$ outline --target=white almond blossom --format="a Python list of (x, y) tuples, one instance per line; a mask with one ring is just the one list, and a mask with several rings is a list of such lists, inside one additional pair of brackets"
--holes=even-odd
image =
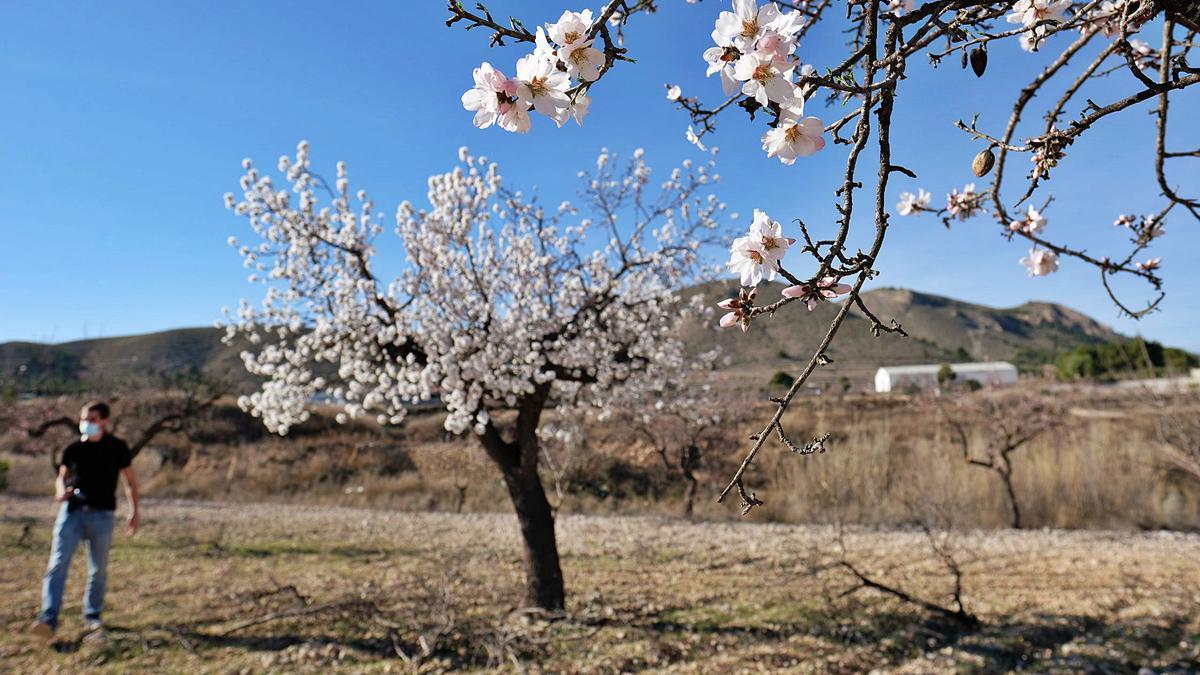
[(1015, 232), (1022, 232), (1026, 234), (1038, 234), (1042, 233), (1047, 222), (1046, 218), (1031, 205), (1029, 205), (1025, 217), (1018, 221), (1010, 222), (1009, 229)]
[(560, 46), (560, 57), (564, 58), (570, 51), (590, 45), (592, 41), (586, 36), (593, 22), (591, 9), (585, 9), (579, 12), (564, 11), (559, 20), (553, 24), (546, 24), (545, 28), (550, 39)]
[(516, 62), (517, 79), (529, 93), (533, 108), (538, 112), (553, 119), (561, 126), (567, 118), (570, 101), (567, 91), (569, 87), (569, 75), (558, 70), (555, 64), (542, 58), (536, 54), (528, 54)]
[(1019, 0), (1012, 6), (1012, 13), (1005, 17), (1008, 23), (1019, 24), (1032, 29), (1023, 33), (1020, 38), (1021, 47), (1027, 51), (1035, 51), (1040, 41), (1048, 32), (1053, 24), (1041, 22), (1060, 22), (1064, 20), (1063, 12), (1071, 6), (1070, 0)]
[(769, 281), (774, 279), (776, 272), (775, 264), (767, 259), (761, 247), (761, 243), (751, 235), (747, 235), (734, 240), (731, 247), (731, 257), (727, 264), (728, 270), (739, 277), (741, 285), (750, 287), (757, 286), (764, 278)]
[(782, 109), (777, 125), (762, 136), (762, 146), (768, 157), (777, 157), (784, 165), (793, 165), (797, 157), (807, 157), (825, 148), (824, 131), (824, 124), (819, 118), (811, 116), (803, 117), (803, 99), (797, 97)]
[(759, 250), (763, 258), (773, 265), (782, 259), (791, 245), (795, 243), (796, 239), (783, 236), (781, 224), (777, 221), (773, 220), (762, 210), (755, 209), (750, 229), (749, 236), (751, 240), (757, 241)]
[(1058, 255), (1052, 251), (1035, 247), (1030, 249), (1028, 256), (1020, 259), (1020, 264), (1026, 267), (1030, 276), (1045, 276), (1057, 271), (1059, 266)]
[(605, 62), (604, 54), (599, 50), (591, 46), (591, 41), (587, 40), (585, 44), (566, 52), (563, 56), (567, 69), (567, 73), (572, 77), (584, 82), (590, 82), (598, 79), (600, 71)]
[(919, 188), (916, 195), (910, 192), (902, 192), (899, 196), (900, 200), (897, 206), (897, 213), (902, 216), (916, 215), (924, 210), (928, 210), (931, 202), (931, 193), (923, 189)]
[(577, 93), (573, 101), (568, 108), (568, 114), (569, 118), (574, 119), (579, 126), (583, 126), (583, 120), (590, 108), (591, 98), (585, 93)]
[(718, 15), (713, 36), (717, 42), (735, 46), (744, 53), (752, 50), (757, 40), (770, 25), (778, 20), (780, 16), (779, 8), (772, 2), (768, 2), (760, 8), (755, 0), (733, 0), (733, 12), (723, 11)]
[(737, 80), (744, 82), (741, 89), (742, 93), (754, 99), (765, 108), (772, 102), (783, 104), (790, 102), (794, 93), (794, 85), (792, 81), (793, 66), (781, 67), (778, 61), (752, 53), (742, 56), (734, 66), (734, 75)]

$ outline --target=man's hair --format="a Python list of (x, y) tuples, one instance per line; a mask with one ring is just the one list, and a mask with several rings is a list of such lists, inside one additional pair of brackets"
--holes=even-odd
[(101, 419), (106, 419), (110, 417), (110, 407), (106, 402), (100, 401), (92, 401), (85, 404), (83, 408), (87, 413), (95, 412), (99, 415)]

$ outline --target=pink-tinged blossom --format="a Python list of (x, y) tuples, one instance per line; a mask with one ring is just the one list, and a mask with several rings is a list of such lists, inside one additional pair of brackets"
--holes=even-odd
[(976, 194), (974, 182), (965, 185), (962, 191), (954, 190), (947, 195), (947, 211), (950, 216), (962, 220), (966, 220), (980, 211), (980, 195)]
[(1141, 271), (1149, 271), (1161, 268), (1161, 258), (1155, 257), (1157, 258), (1152, 258), (1144, 262), (1140, 262), (1136, 263), (1137, 269)]
[[(1086, 32), (1093, 29), (1101, 31), (1105, 37), (1112, 38), (1120, 33), (1120, 21), (1125, 4), (1124, 0), (1105, 0), (1089, 14), (1090, 21), (1082, 26), (1081, 31)], [(1136, 30), (1135, 26), (1129, 27)]]
[(476, 127), (483, 129), (495, 124), (508, 131), (524, 132), (529, 130), (529, 118), (528, 114), (529, 94), (528, 88), (516, 80), (510, 79), (485, 61), (480, 67), (473, 70), (475, 87), (462, 94), (462, 102), (465, 109), (476, 112), (473, 122)]
[(756, 240), (753, 236), (743, 236), (735, 239), (731, 247), (731, 256), (727, 266), (728, 270), (739, 277), (742, 285), (750, 287), (757, 286), (764, 278), (769, 281), (774, 279), (776, 272), (775, 263), (767, 259), (761, 247), (761, 242)]
[(803, 117), (803, 98), (795, 98), (783, 108), (776, 127), (768, 130), (762, 137), (762, 145), (768, 157), (777, 157), (784, 165), (793, 165), (797, 157), (808, 157), (825, 147), (823, 122), (819, 118), (811, 116)]
[(915, 4), (914, 0), (888, 0), (888, 11), (900, 15), (913, 10)]
[(1135, 63), (1141, 70), (1148, 71), (1152, 71), (1158, 69), (1159, 55), (1158, 51), (1148, 44), (1138, 39), (1130, 39), (1129, 43)]
[(792, 100), (795, 86), (791, 82), (793, 67), (783, 67), (776, 61), (753, 54), (747, 54), (740, 58), (734, 66), (734, 78), (744, 82), (741, 89), (742, 93), (754, 99), (765, 108), (772, 102), (783, 104)]
[(916, 215), (924, 210), (928, 210), (931, 199), (931, 193), (923, 189), (919, 189), (916, 195), (910, 192), (903, 192), (899, 195), (900, 199), (897, 207), (898, 214), (902, 216)]
[(1070, 0), (1019, 0), (1012, 6), (1012, 13), (1006, 17), (1007, 22), (1015, 24), (1021, 24), (1026, 28), (1032, 28), (1021, 34), (1020, 41), (1022, 48), (1027, 51), (1035, 51), (1039, 42), (1048, 32), (1052, 24), (1040, 22), (1060, 22), (1064, 20), (1063, 13), (1071, 4)]
[(1025, 217), (1018, 221), (1014, 221), (1009, 224), (1009, 229), (1014, 232), (1020, 232), (1031, 235), (1036, 234), (1041, 234), (1048, 220), (1030, 204)]
[(1133, 215), (1121, 214), (1112, 224), (1117, 227), (1122, 227), (1131, 228), (1138, 218)]
[(743, 332), (747, 332), (750, 322), (750, 311), (757, 293), (757, 289), (753, 288), (748, 289), (744, 288), (739, 290), (739, 297), (727, 299), (718, 303), (718, 307), (728, 311), (720, 318), (719, 325), (723, 328), (730, 328), (739, 324)]
[(720, 13), (716, 21), (713, 36), (716, 42), (735, 46), (744, 52), (749, 52), (764, 30), (779, 18), (780, 14), (778, 8), (772, 1), (759, 8), (755, 0), (732, 0), (733, 12), (724, 11)]
[(679, 100), (681, 98), (682, 94), (681, 88), (677, 85), (667, 85), (667, 91), (666, 96), (667, 100), (674, 102)]
[(772, 220), (763, 210), (755, 209), (749, 235), (750, 239), (757, 242), (759, 250), (763, 258), (772, 266), (783, 258), (789, 248), (797, 240), (782, 235), (782, 228), (779, 222)]
[(1030, 249), (1029, 254), (1025, 257), (1021, 258), (1019, 262), (1026, 267), (1030, 276), (1045, 276), (1057, 271), (1059, 267), (1058, 255), (1052, 251), (1034, 247)]
[(831, 276), (826, 276), (818, 282), (815, 289), (809, 284), (793, 285), (782, 290), (783, 297), (801, 299), (806, 305), (809, 311), (813, 310), (819, 302), (850, 293), (852, 289), (850, 285), (839, 282), (838, 278)]

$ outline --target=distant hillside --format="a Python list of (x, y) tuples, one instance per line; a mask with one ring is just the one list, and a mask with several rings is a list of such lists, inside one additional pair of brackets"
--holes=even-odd
[(140, 335), (93, 339), (55, 344), (12, 342), (0, 344), (0, 385), (14, 386), (21, 391), (36, 391), (46, 393), (124, 387), (154, 386), (166, 376), (192, 373), (250, 385), (251, 379), (242, 366), (239, 355), (243, 345), (227, 346), (221, 343), (224, 332), (213, 328), (186, 328)]
[[(909, 290), (885, 288), (864, 293), (865, 302), (885, 321), (895, 316), (909, 333), (908, 339), (886, 334), (878, 339), (871, 335), (868, 322), (854, 309), (829, 352), (837, 367), (820, 369), (813, 381), (820, 384), (846, 377), (857, 387), (866, 385), (878, 365), (975, 360), (1014, 360), (1026, 366), (1050, 360), (1052, 353), (1121, 338), (1115, 331), (1076, 311), (1056, 304), (1034, 302), (1003, 310)], [(155, 386), (164, 374), (195, 373), (230, 380), (250, 389), (254, 381), (243, 371), (239, 355), (244, 345), (224, 346), (221, 341), (222, 332), (211, 328), (190, 328), (133, 336), (95, 339), (50, 345), (22, 342), (0, 343), (0, 386), (47, 393), (128, 386)], [(685, 327), (685, 337), (697, 352), (719, 346), (727, 358), (726, 377), (760, 384), (775, 371), (798, 373), (825, 332), (839, 306), (824, 302), (811, 313), (796, 304), (772, 318), (755, 322), (746, 335), (735, 329), (722, 331), (697, 321)], [(688, 294), (702, 294), (710, 305), (736, 294), (736, 284), (713, 282), (689, 289)], [(762, 287), (759, 302), (768, 302), (777, 296), (780, 285)]]

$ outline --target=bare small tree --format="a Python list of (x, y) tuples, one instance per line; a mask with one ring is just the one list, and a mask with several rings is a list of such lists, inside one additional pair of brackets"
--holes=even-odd
[[(122, 402), (127, 406), (118, 416), (118, 429), (129, 425), (131, 433), (127, 440), (132, 458), (136, 458), (141, 451), (163, 434), (186, 434), (194, 420), (218, 402), (228, 391), (228, 383), (201, 377), (163, 375), (161, 392), (136, 392), (112, 397), (112, 402)], [(78, 437), (78, 415), (61, 414), (66, 400), (61, 399), (53, 404), (52, 412), (39, 422), (25, 428), (25, 436), (30, 439), (47, 439), (52, 432), (57, 432), (56, 439)], [(58, 452), (62, 448), (56, 443), (47, 446), (53, 471), (57, 472), (59, 464)]]
[(1169, 467), (1187, 476), (1196, 481), (1200, 481), (1200, 397), (1193, 395), (1180, 395), (1175, 397), (1155, 396), (1155, 400), (1161, 411), (1155, 419), (1155, 429), (1158, 440), (1162, 445), (1165, 458)]
[[(970, 465), (988, 469), (999, 479), (1003, 487), (1010, 513), (1010, 527), (1017, 529), (1022, 527), (1021, 511), (1013, 483), (1013, 454), (1034, 439), (1060, 425), (1063, 410), (1039, 397), (1026, 394), (997, 396), (989, 391), (978, 394), (961, 396), (950, 405), (941, 406), (943, 417), (951, 431), (964, 460)], [(971, 433), (973, 427), (983, 429), (979, 436)]]
[(677, 475), (684, 481), (684, 492), (681, 507), (681, 515), (686, 518), (692, 517), (699, 484), (696, 472), (700, 467), (703, 457), (720, 444), (723, 438), (722, 425), (729, 422), (730, 413), (737, 407), (721, 401), (709, 385), (694, 387), (694, 395), (679, 391), (659, 392), (654, 401), (643, 401), (639, 410), (628, 410), (634, 432), (649, 443), (669, 474)]

